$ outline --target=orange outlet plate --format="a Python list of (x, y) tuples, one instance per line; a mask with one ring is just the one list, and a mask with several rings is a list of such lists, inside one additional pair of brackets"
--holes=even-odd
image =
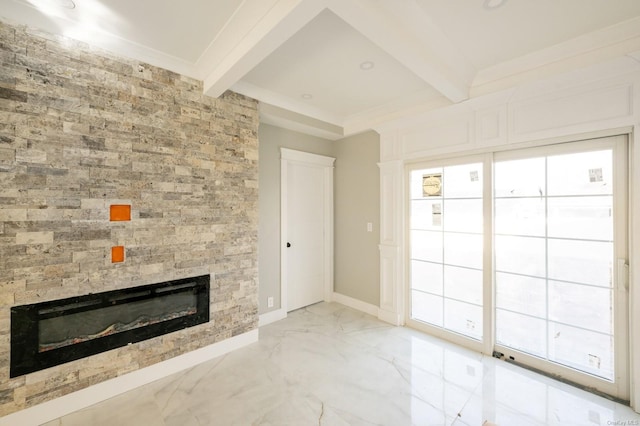
[(110, 205), (110, 221), (131, 221), (131, 205)]
[(124, 262), (125, 257), (125, 253), (124, 246), (115, 246), (111, 248), (111, 253), (112, 263), (117, 263)]

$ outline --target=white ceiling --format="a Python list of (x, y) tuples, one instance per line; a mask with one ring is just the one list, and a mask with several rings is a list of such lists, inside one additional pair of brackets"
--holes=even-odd
[[(569, 70), (577, 64), (583, 66), (606, 59), (613, 53), (637, 56), (640, 49), (640, 0), (506, 0), (502, 6), (490, 10), (486, 5), (497, 0), (179, 0), (75, 0), (75, 8), (66, 8), (70, 0), (0, 0), (0, 16), (7, 20), (75, 38), (112, 51), (203, 80), (205, 95), (217, 96), (230, 89), (261, 100), (262, 121), (333, 139), (372, 128), (377, 124), (410, 112), (432, 109), (505, 88), (533, 77), (530, 70), (535, 69), (538, 77)], [(372, 69), (360, 69), (367, 62), (375, 64)]]

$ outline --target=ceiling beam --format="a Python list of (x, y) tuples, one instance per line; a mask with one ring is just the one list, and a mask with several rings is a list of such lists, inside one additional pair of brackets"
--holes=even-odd
[(285, 110), (294, 111), (309, 118), (341, 127), (343, 121), (343, 117), (326, 110), (312, 106), (307, 103), (254, 85), (242, 80), (232, 86), (230, 90), (258, 100), (262, 103), (265, 103)]
[(261, 101), (260, 106), (260, 122), (264, 124), (268, 124), (298, 132), (330, 140), (337, 140), (343, 138), (345, 135), (342, 127), (295, 112), (291, 110), (281, 108)]
[[(316, 16), (325, 8), (325, 2), (316, 0), (273, 0), (269, 2), (262, 0), (246, 0), (239, 8), (224, 29), (212, 43), (198, 62), (198, 67), (204, 81), (204, 93), (209, 96), (218, 97), (230, 88), (259, 63)], [(238, 35), (238, 28), (244, 32)], [(265, 3), (270, 6), (265, 9)]]
[(408, 1), (386, 0), (375, 2), (368, 0), (327, 0), (329, 9), (405, 66), (451, 101), (457, 103), (469, 98), (471, 82), (475, 73), (470, 64), (457, 51), (449, 40), (413, 0)]

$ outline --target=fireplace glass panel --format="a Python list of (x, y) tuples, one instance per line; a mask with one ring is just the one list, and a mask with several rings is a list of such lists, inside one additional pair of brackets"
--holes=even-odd
[[(124, 304), (85, 311), (41, 320), (39, 330), (39, 346), (38, 351), (42, 352), (138, 328), (194, 314), (197, 312), (197, 297), (190, 289), (186, 289), (182, 292)], [(40, 310), (41, 314), (47, 310)]]
[(10, 376), (14, 377), (33, 372), (190, 327), (209, 321), (210, 275), (181, 279), (155, 284), (27, 305), (11, 307), (11, 360)]

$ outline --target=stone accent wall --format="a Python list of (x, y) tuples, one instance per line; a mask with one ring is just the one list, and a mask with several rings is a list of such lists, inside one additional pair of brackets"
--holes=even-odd
[[(85, 44), (0, 22), (0, 416), (28, 407), (257, 328), (258, 120), (257, 102), (231, 92), (218, 99), (203, 96), (200, 81), (136, 61), (120, 58)], [(211, 322), (202, 325), (17, 378), (9, 380), (10, 306), (19, 305), (159, 282), (211, 273)], [(131, 204), (131, 222), (109, 222), (110, 204)], [(126, 262), (111, 263), (111, 246), (126, 246)]]

